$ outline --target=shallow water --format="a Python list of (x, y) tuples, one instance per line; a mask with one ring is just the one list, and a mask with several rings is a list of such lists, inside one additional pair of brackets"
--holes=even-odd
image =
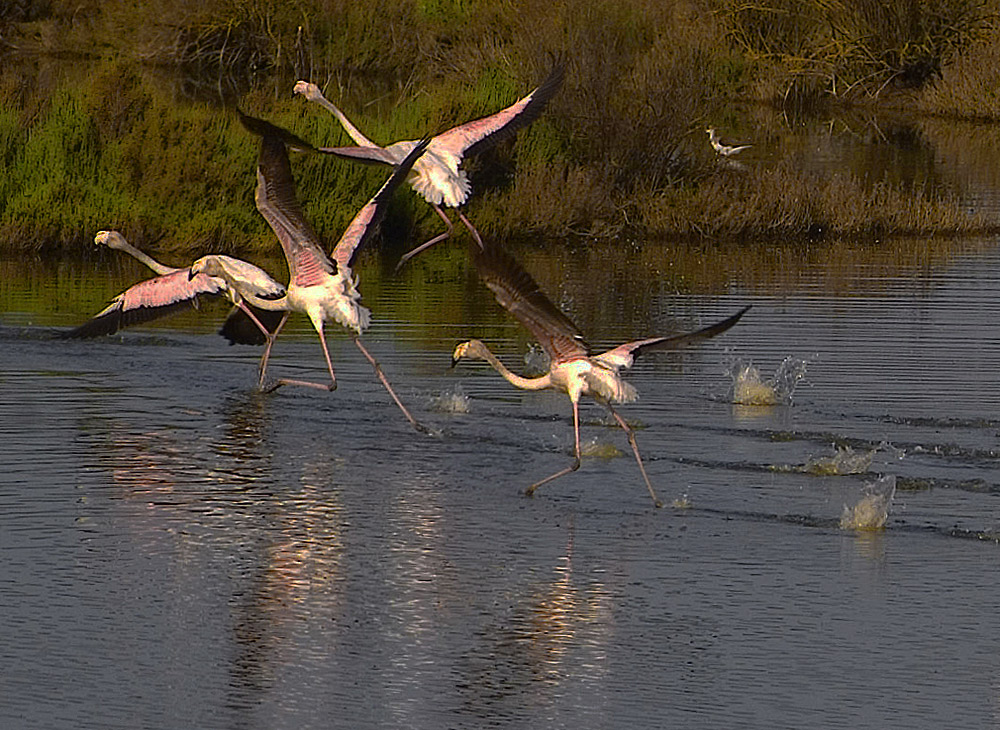
[[(481, 335), (517, 370), (531, 341), (494, 303), (454, 247), (428, 253), (395, 278), (372, 256), (361, 263), (362, 290), (376, 317), (366, 341), (413, 412), (438, 432), (431, 438), (410, 430), (349, 340), (334, 328), (330, 338), (340, 386), (332, 395), (287, 388), (266, 397), (253, 392), (257, 352), (216, 338), (221, 307), (86, 343), (55, 340), (51, 334), (81, 321), (143, 272), (112, 257), (57, 264), (4, 262), (0, 291), (0, 637), (0, 723), (4, 728), (605, 727), (1000, 727), (1000, 588), (996, 579), (1000, 532), (999, 248), (990, 240), (957, 245), (914, 242), (872, 247), (832, 244), (804, 252), (749, 247), (681, 253), (665, 245), (521, 246), (517, 256), (597, 345), (703, 325), (753, 303), (740, 325), (696, 351), (640, 359), (629, 378), (641, 400), (623, 407), (666, 508), (653, 509), (625, 439), (593, 404), (580, 411), (589, 454), (580, 470), (524, 498), (523, 487), (569, 463), (573, 437), (568, 402), (560, 394), (517, 392), (479, 362), (448, 369), (456, 342)], [(734, 362), (751, 362), (768, 376), (789, 356), (808, 363), (787, 405), (731, 405)], [(271, 373), (323, 378), (322, 354), (301, 320), (277, 343)], [(872, 481), (892, 475), (897, 487), (882, 531), (841, 529), (844, 507), (860, 503)], [(809, 470), (849, 449), (872, 459), (861, 473)]]

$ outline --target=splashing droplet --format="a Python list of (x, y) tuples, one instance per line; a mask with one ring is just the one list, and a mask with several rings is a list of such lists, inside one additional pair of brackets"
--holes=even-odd
[(470, 412), (470, 398), (465, 394), (460, 386), (456, 386), (453, 390), (443, 392), (439, 395), (431, 399), (430, 409), (440, 413), (466, 414)]
[(868, 471), (878, 448), (866, 451), (856, 452), (849, 446), (837, 448), (834, 456), (813, 457), (808, 460), (801, 470), (806, 473), (823, 476), (834, 476), (850, 474), (860, 474)]
[(596, 458), (607, 459), (616, 458), (623, 455), (622, 451), (617, 448), (614, 444), (606, 442), (600, 442), (594, 438), (581, 443), (581, 456), (591, 458)]
[(525, 365), (529, 372), (541, 374), (548, 372), (550, 365), (550, 359), (545, 351), (538, 344), (532, 344), (526, 352), (524, 356)]
[(896, 487), (896, 477), (888, 474), (875, 482), (866, 484), (862, 490), (862, 496), (854, 506), (845, 505), (840, 522), (841, 529), (864, 530), (880, 530), (884, 528)]
[(727, 371), (733, 381), (731, 400), (734, 404), (763, 406), (778, 405), (791, 405), (793, 393), (797, 384), (806, 374), (807, 361), (789, 356), (784, 359), (777, 369), (773, 377), (765, 379), (751, 362), (737, 359)]
[(679, 497), (674, 499), (671, 504), (676, 509), (685, 510), (693, 508), (693, 504), (686, 492)]

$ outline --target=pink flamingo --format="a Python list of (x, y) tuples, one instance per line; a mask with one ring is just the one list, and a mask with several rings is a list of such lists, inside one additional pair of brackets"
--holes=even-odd
[(566, 392), (572, 403), (575, 447), (575, 456), (571, 465), (529, 486), (524, 494), (531, 497), (539, 486), (579, 469), (581, 461), (578, 403), (582, 395), (589, 395), (605, 406), (626, 434), (643, 478), (656, 507), (662, 506), (646, 472), (633, 431), (611, 405), (633, 401), (638, 397), (635, 388), (623, 380), (618, 371), (630, 368), (636, 357), (646, 351), (677, 349), (720, 334), (735, 325), (750, 307), (745, 308), (724, 320), (693, 332), (675, 336), (650, 338), (625, 343), (601, 354), (592, 355), (575, 324), (547, 298), (527, 272), (512, 257), (493, 245), (473, 254), (480, 276), (493, 292), (499, 304), (517, 318), (534, 336), (550, 358), (549, 371), (540, 377), (528, 378), (513, 373), (478, 339), (458, 344), (453, 355), (453, 367), (463, 358), (484, 360), (512, 385), (527, 390), (556, 389)]
[[(100, 312), (85, 323), (64, 334), (68, 338), (87, 338), (114, 334), (122, 328), (160, 318), (189, 307), (198, 308), (198, 297), (221, 295), (230, 299), (236, 306), (227, 318), (220, 331), (232, 344), (264, 344), (279, 320), (273, 313), (259, 310), (255, 312), (238, 302), (238, 294), (221, 279), (205, 275), (190, 277), (188, 268), (177, 268), (164, 265), (130, 244), (120, 232), (113, 230), (102, 230), (95, 235), (94, 243), (127, 253), (154, 271), (158, 276), (138, 283), (120, 293)], [(276, 288), (260, 293), (266, 297), (280, 296), (285, 290), (275, 283)]]
[[(427, 248), (448, 238), (452, 234), (453, 224), (441, 206), (455, 208), (458, 215), (481, 248), (483, 244), (479, 233), (458, 207), (466, 203), (471, 193), (471, 187), (466, 171), (458, 169), (465, 157), (477, 154), (536, 119), (561, 85), (566, 67), (561, 62), (556, 64), (544, 82), (526, 96), (497, 113), (453, 128), (431, 138), (427, 151), (414, 165), (409, 180), (411, 187), (431, 205), (445, 223), (446, 231), (403, 255), (400, 265)], [(418, 142), (412, 140), (397, 142), (386, 147), (379, 146), (363, 135), (338, 108), (326, 99), (315, 84), (299, 80), (294, 87), (294, 91), (323, 106), (336, 117), (357, 146), (349, 147), (319, 148), (324, 152), (365, 162), (395, 165), (405, 158)]]
[(329, 385), (304, 380), (280, 379), (268, 391), (289, 383), (331, 391), (336, 389), (336, 378), (324, 334), (324, 322), (333, 320), (353, 331), (352, 340), (372, 366), (386, 390), (414, 428), (426, 432), (399, 399), (377, 361), (361, 342), (360, 335), (370, 322), (370, 311), (363, 306), (351, 265), (357, 250), (372, 237), (392, 194), (427, 147), (427, 140), (417, 143), (371, 200), (362, 208), (349, 225), (329, 257), (325, 254), (318, 235), (306, 219), (296, 198), (287, 147), (312, 151), (310, 145), (289, 132), (266, 121), (240, 113), (240, 120), (247, 129), (262, 137), (257, 168), (256, 206), (278, 238), (288, 263), (290, 280), (284, 296), (268, 300), (259, 296), (254, 281), (274, 280), (252, 264), (228, 257), (213, 255), (200, 258), (190, 266), (190, 277), (208, 274), (222, 279), (239, 294), (242, 300), (261, 309), (282, 312), (282, 320), (268, 339), (259, 369), (259, 384), (262, 385), (271, 348), (290, 312), (302, 312), (310, 318), (321, 343), (330, 377)]

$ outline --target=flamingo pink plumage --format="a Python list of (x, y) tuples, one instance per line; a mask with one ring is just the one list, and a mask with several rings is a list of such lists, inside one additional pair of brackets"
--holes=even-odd
[(318, 235), (306, 219), (296, 198), (287, 148), (315, 151), (311, 145), (284, 129), (239, 112), (243, 125), (261, 138), (257, 169), (256, 206), (279, 240), (289, 266), (289, 281), (286, 294), (278, 299), (261, 299), (231, 262), (247, 266), (246, 262), (214, 256), (203, 257), (191, 265), (191, 277), (209, 273), (225, 280), (246, 302), (262, 309), (283, 312), (282, 322), (269, 339), (261, 360), (259, 379), (262, 385), (271, 347), (289, 313), (293, 311), (304, 313), (310, 318), (322, 345), (330, 377), (330, 385), (301, 380), (279, 379), (271, 390), (286, 384), (302, 385), (327, 390), (336, 389), (336, 378), (324, 334), (324, 323), (331, 319), (352, 330), (354, 343), (370, 363), (385, 388), (411, 424), (419, 430), (426, 430), (410, 413), (393, 390), (380, 365), (360, 341), (360, 335), (370, 322), (370, 311), (363, 305), (351, 267), (355, 254), (372, 237), (394, 191), (405, 179), (415, 161), (426, 150), (426, 139), (415, 145), (372, 199), (364, 206), (350, 223), (329, 257), (325, 253)]
[(85, 323), (64, 334), (68, 338), (88, 338), (113, 334), (122, 328), (154, 320), (190, 307), (198, 308), (199, 296), (224, 295), (236, 304), (220, 331), (231, 343), (259, 345), (266, 342), (268, 331), (277, 325), (277, 319), (269, 312), (260, 311), (254, 312), (237, 302), (232, 291), (222, 279), (205, 275), (189, 277), (189, 269), (166, 266), (130, 244), (120, 232), (113, 230), (102, 230), (94, 237), (95, 244), (126, 252), (155, 272), (158, 276), (135, 284), (119, 294), (101, 311)]
[[(536, 119), (561, 85), (566, 66), (558, 61), (544, 82), (517, 102), (492, 115), (466, 123), (432, 137), (425, 153), (415, 162), (408, 182), (434, 209), (446, 224), (446, 231), (408, 252), (401, 259), (400, 264), (434, 244), (446, 239), (451, 235), (453, 224), (441, 206), (453, 208), (479, 245), (483, 246), (480, 234), (458, 207), (466, 203), (471, 193), (471, 187), (466, 171), (459, 169), (465, 157), (477, 154)], [(298, 80), (293, 91), (323, 106), (337, 118), (357, 146), (343, 147), (320, 147), (321, 151), (364, 162), (396, 165), (410, 153), (417, 141), (400, 141), (385, 147), (377, 145), (360, 132), (337, 107), (327, 100), (315, 84)]]
[(582, 395), (589, 395), (605, 406), (626, 434), (649, 493), (657, 507), (662, 506), (648, 477), (632, 429), (610, 404), (634, 401), (638, 395), (635, 388), (623, 380), (618, 371), (629, 368), (643, 351), (677, 349), (722, 333), (736, 324), (749, 307), (713, 325), (682, 335), (650, 338), (628, 342), (601, 354), (592, 355), (575, 324), (547, 298), (528, 273), (511, 256), (495, 245), (488, 245), (484, 250), (473, 253), (479, 275), (493, 292), (499, 304), (513, 315), (531, 332), (550, 358), (549, 372), (539, 377), (527, 378), (511, 372), (479, 339), (460, 343), (454, 351), (453, 365), (463, 358), (483, 359), (514, 386), (527, 390), (556, 389), (566, 392), (572, 402), (575, 452), (573, 464), (527, 487), (526, 494), (530, 497), (538, 487), (579, 468), (581, 459), (578, 404)]

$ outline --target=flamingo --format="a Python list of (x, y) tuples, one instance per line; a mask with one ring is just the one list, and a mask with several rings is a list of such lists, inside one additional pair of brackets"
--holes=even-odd
[[(255, 312), (238, 301), (238, 296), (221, 278), (206, 276), (189, 277), (189, 269), (166, 266), (132, 245), (117, 230), (102, 230), (95, 235), (94, 243), (127, 253), (154, 271), (158, 276), (138, 283), (120, 293), (100, 312), (88, 321), (64, 334), (68, 338), (87, 338), (113, 334), (125, 327), (163, 317), (189, 306), (198, 308), (198, 297), (204, 295), (224, 295), (237, 305), (227, 318), (219, 332), (232, 343), (259, 345), (267, 341), (269, 330), (274, 328), (278, 321), (273, 313), (259, 310)], [(275, 283), (276, 288), (260, 292), (263, 297), (281, 296), (285, 289)]]
[(705, 130), (708, 135), (712, 146), (718, 154), (724, 157), (729, 157), (743, 150), (752, 146), (752, 144), (746, 144), (732, 145), (721, 143), (717, 131), (714, 127), (710, 127)]
[(638, 397), (635, 388), (623, 380), (619, 371), (631, 367), (635, 358), (646, 351), (677, 349), (722, 333), (735, 325), (750, 307), (746, 307), (728, 318), (696, 331), (676, 336), (648, 338), (624, 343), (604, 353), (592, 355), (575, 324), (547, 298), (527, 272), (511, 257), (498, 247), (492, 245), (473, 254), (480, 276), (493, 292), (499, 304), (516, 318), (531, 332), (550, 358), (549, 371), (540, 377), (523, 377), (512, 372), (479, 340), (475, 339), (459, 344), (454, 351), (452, 362), (453, 367), (463, 358), (484, 360), (512, 385), (527, 390), (557, 389), (566, 393), (572, 403), (575, 450), (573, 462), (568, 466), (532, 484), (524, 493), (531, 497), (540, 486), (579, 469), (581, 461), (579, 422), (579, 402), (582, 395), (589, 395), (606, 408), (626, 434), (649, 493), (656, 507), (662, 506), (646, 472), (632, 429), (611, 405), (633, 401)]
[[(558, 61), (544, 82), (526, 96), (495, 114), (455, 127), (432, 138), (425, 154), (415, 163), (408, 181), (413, 189), (429, 203), (446, 224), (446, 231), (404, 254), (399, 262), (400, 266), (417, 254), (452, 235), (453, 223), (441, 206), (452, 207), (482, 249), (483, 244), (480, 234), (458, 207), (466, 203), (471, 193), (471, 186), (466, 172), (459, 169), (465, 157), (479, 153), (536, 119), (561, 85), (566, 66)], [(325, 98), (316, 84), (299, 80), (292, 91), (324, 107), (336, 117), (357, 146), (326, 148), (318, 148), (323, 152), (365, 162), (395, 165), (405, 158), (418, 142), (411, 140), (397, 142), (386, 147), (381, 147), (363, 135), (337, 107)]]
[(278, 238), (288, 262), (290, 281), (283, 297), (272, 299), (261, 298), (256, 290), (255, 281), (274, 280), (252, 264), (228, 257), (210, 255), (197, 259), (190, 268), (190, 276), (208, 275), (217, 276), (238, 292), (242, 300), (262, 309), (282, 312), (282, 320), (268, 339), (259, 369), (259, 386), (263, 386), (267, 362), (273, 342), (292, 311), (306, 314), (314, 326), (322, 346), (330, 378), (329, 385), (303, 380), (279, 379), (267, 392), (285, 385), (298, 385), (331, 391), (337, 388), (336, 378), (324, 335), (324, 323), (331, 319), (351, 330), (354, 343), (370, 363), (389, 394), (414, 428), (426, 432), (426, 428), (415, 419), (397, 396), (377, 361), (361, 342), (360, 335), (370, 322), (370, 311), (363, 306), (351, 264), (358, 249), (372, 237), (394, 191), (403, 181), (416, 160), (426, 149), (427, 139), (417, 143), (375, 195), (351, 221), (329, 258), (325, 253), (318, 235), (306, 219), (296, 198), (288, 154), (288, 147), (314, 151), (311, 145), (285, 130), (270, 123), (239, 112), (241, 122), (250, 131), (261, 137), (257, 169), (256, 206)]

